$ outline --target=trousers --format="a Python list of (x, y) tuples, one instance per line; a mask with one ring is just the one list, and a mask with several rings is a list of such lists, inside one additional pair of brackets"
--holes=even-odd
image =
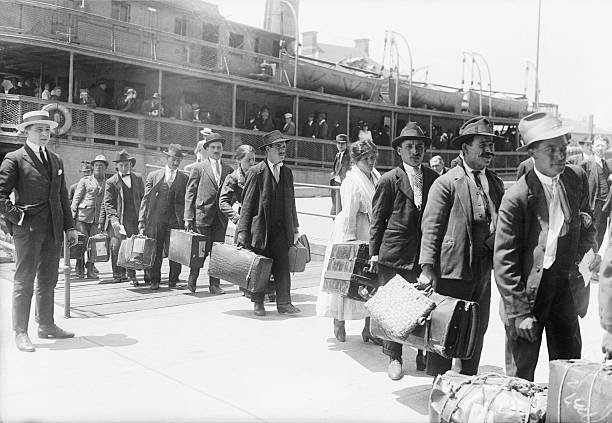
[[(273, 259), (272, 272), (274, 279), (276, 294), (276, 300), (277, 306), (282, 305), (287, 305), (291, 303), (290, 291), (291, 285), (288, 252), (289, 248), (284, 228), (279, 228), (270, 232), (268, 236), (268, 244), (267, 248), (263, 250), (259, 249), (253, 249), (256, 253)], [(251, 297), (252, 302), (263, 302), (265, 293), (253, 293)]]
[[(75, 223), (76, 230), (84, 234), (85, 236), (84, 243), (87, 247), (89, 237), (98, 234), (98, 225), (95, 223), (88, 223), (77, 220)], [(84, 254), (82, 257), (78, 258), (76, 263), (77, 271), (83, 272), (85, 269), (85, 265)], [(90, 271), (94, 264), (90, 262), (88, 257), (87, 270)]]
[[(171, 229), (182, 229), (178, 223), (173, 224), (173, 225), (166, 222), (160, 222), (157, 225), (154, 237), (156, 241), (156, 253), (153, 265), (150, 269), (145, 270), (145, 282), (155, 281), (159, 282), (161, 279), (161, 268), (164, 255), (166, 255), (169, 247)], [(182, 267), (180, 263), (169, 260), (169, 282), (178, 282)]]
[[(217, 219), (216, 221), (217, 225), (209, 226), (197, 226), (196, 231), (206, 238), (205, 260), (210, 253), (213, 242), (225, 242), (225, 234), (227, 229), (227, 225), (221, 225)], [(196, 281), (200, 273), (200, 267), (190, 267), (189, 280)], [(220, 286), (220, 280), (215, 277), (209, 276), (209, 286)]]

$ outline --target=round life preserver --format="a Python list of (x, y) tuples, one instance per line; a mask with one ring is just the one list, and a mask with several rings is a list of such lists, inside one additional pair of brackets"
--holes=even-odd
[(52, 103), (44, 106), (42, 109), (48, 112), (50, 118), (58, 123), (58, 127), (52, 131), (54, 135), (62, 135), (66, 134), (71, 127), (72, 123), (72, 119), (70, 110), (64, 106), (58, 103)]

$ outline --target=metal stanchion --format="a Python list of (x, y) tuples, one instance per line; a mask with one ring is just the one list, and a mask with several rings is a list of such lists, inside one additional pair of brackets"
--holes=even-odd
[(70, 250), (68, 246), (68, 240), (65, 234), (63, 243), (64, 257), (64, 269), (63, 269), (65, 281), (64, 298), (64, 318), (71, 318), (70, 311), (70, 273), (71, 269), (70, 260)]

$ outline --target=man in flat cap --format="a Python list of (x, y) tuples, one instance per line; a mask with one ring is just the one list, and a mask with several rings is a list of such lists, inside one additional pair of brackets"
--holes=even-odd
[[(426, 205), (430, 188), (438, 176), (436, 172), (422, 165), (425, 152), (431, 142), (416, 122), (409, 122), (402, 130), (399, 136), (392, 141), (392, 146), (403, 161), (399, 166), (384, 174), (378, 182), (373, 199), (369, 249), (372, 263), (378, 268), (379, 282), (383, 285), (398, 274), (409, 282), (416, 282), (421, 270), (419, 264), (419, 254), (421, 238), (420, 228), (423, 211)], [(383, 353), (389, 357), (388, 376), (393, 380), (402, 379), (402, 345), (391, 341), (383, 341)], [(416, 359), (417, 370), (425, 370), (425, 358), (420, 350)]]
[[(186, 187), (189, 177), (178, 169), (184, 155), (179, 144), (170, 144), (166, 152), (166, 165), (161, 169), (149, 173), (146, 180), (144, 194), (141, 202), (139, 214), (139, 231), (147, 236), (156, 240), (156, 251), (155, 260), (152, 268), (145, 271), (145, 281), (150, 281), (152, 290), (159, 289), (161, 278), (161, 268), (164, 252), (168, 252), (171, 229), (182, 229), (184, 225), (184, 212)], [(181, 264), (173, 261), (169, 261), (169, 288), (176, 287), (181, 271)]]
[(120, 282), (130, 280), (135, 287), (139, 285), (135, 270), (131, 269), (126, 269), (117, 265), (118, 254), (122, 240), (138, 233), (138, 215), (142, 198), (144, 194), (144, 180), (141, 174), (133, 171), (136, 160), (125, 150), (118, 151), (114, 161), (118, 172), (106, 181), (104, 199), (99, 221), (101, 230), (107, 231), (111, 239), (111, 260), (113, 275), (113, 282)]
[[(260, 148), (266, 152), (266, 159), (250, 168), (245, 183), (240, 219), (238, 223), (237, 234), (238, 244), (251, 248), (257, 253), (273, 259), (272, 272), (275, 281), (277, 309), (280, 314), (293, 314), (301, 312), (298, 308), (292, 305), (290, 292), (291, 284), (288, 254), (289, 247), (297, 242), (299, 236), (292, 170), (283, 164), (286, 154), (286, 142), (291, 141), (276, 130), (266, 134), (263, 138), (263, 144)], [(254, 315), (265, 316), (264, 293), (253, 293), (251, 299), (254, 304)]]
[(516, 151), (527, 151), (534, 160), (534, 168), (508, 189), (501, 204), (495, 240), (494, 268), (496, 281), (502, 300), (500, 313), (506, 329), (506, 374), (533, 381), (543, 332), (545, 328), (549, 360), (581, 358), (581, 340), (578, 315), (584, 316), (588, 303), (588, 290), (578, 270), (578, 264), (589, 249), (597, 247), (589, 206), (588, 182), (584, 171), (580, 167), (566, 164), (567, 136), (571, 130), (564, 127), (559, 119), (547, 113), (538, 112), (521, 119), (519, 129), (525, 144)]
[[(0, 212), (14, 240), (16, 256), (14, 279), (12, 313), (16, 347), (25, 352), (36, 351), (27, 334), (35, 278), (36, 282), (36, 318), (39, 338), (69, 338), (75, 335), (55, 325), (53, 314), (54, 308), (54, 290), (57, 283), (60, 252), (65, 233), (69, 246), (76, 244), (77, 236), (70, 208), (64, 175), (64, 167), (61, 158), (46, 147), (51, 137), (51, 130), (59, 125), (50, 119), (47, 111), (33, 111), (24, 114), (22, 122), (16, 128), (27, 135), (26, 144), (17, 150), (7, 153), (0, 167)], [(14, 191), (14, 202), (10, 197)]]
[[(222, 135), (215, 133), (208, 134), (202, 148), (208, 152), (208, 157), (194, 165), (191, 169), (186, 190), (184, 212), (185, 230), (195, 230), (206, 237), (206, 246), (205, 257), (211, 252), (213, 242), (224, 242), (228, 223), (228, 219), (219, 208), (219, 200), (221, 188), (226, 177), (233, 172), (233, 168), (223, 162), (221, 157), (225, 140)], [(200, 271), (200, 267), (191, 267), (188, 281), (188, 288), (192, 294), (196, 292), (197, 281)], [(210, 276), (209, 281), (209, 292), (216, 295), (225, 294), (224, 290), (220, 286), (220, 279)]]
[[(338, 152), (335, 157), (333, 165), (333, 170), (331, 173), (330, 186), (340, 186), (345, 177), (347, 172), (350, 168), (351, 162), (350, 155), (347, 151), (348, 137), (346, 134), (340, 134), (336, 136), (336, 145)], [(330, 193), (332, 200), (332, 208), (329, 214), (335, 216), (340, 212), (342, 208), (339, 190), (335, 190), (331, 189)]]
[[(422, 236), (419, 262), (422, 267), (424, 277), (431, 282), (436, 292), (456, 298), (477, 302), (480, 308), (480, 321), (477, 331), (473, 357), (461, 360), (461, 374), (472, 375), (477, 373), (485, 334), (489, 319), (493, 243), (498, 210), (504, 191), (503, 181), (488, 168), (493, 158), (494, 143), (497, 138), (489, 121), (483, 117), (476, 117), (464, 123), (459, 132), (459, 136), (452, 141), (454, 147), (461, 150), (463, 158), (459, 164), (437, 179), (432, 185), (422, 219)], [(427, 353), (427, 374), (434, 375), (442, 374), (451, 368), (453, 361), (435, 353)]]

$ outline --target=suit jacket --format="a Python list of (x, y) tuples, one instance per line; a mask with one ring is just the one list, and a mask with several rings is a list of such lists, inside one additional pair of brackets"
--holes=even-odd
[[(116, 173), (106, 181), (104, 198), (99, 220), (104, 226), (104, 230), (108, 230), (114, 222), (124, 223), (124, 196), (122, 187), (122, 183), (120, 180), (119, 173)], [(131, 184), (133, 195), (134, 208), (137, 214), (140, 209), (141, 200), (144, 194), (144, 180), (141, 174), (132, 171), (130, 174)], [(136, 220), (139, 218), (136, 215)]]
[[(139, 210), (139, 223), (145, 223), (145, 234), (151, 237), (155, 237), (157, 232), (157, 227), (162, 209), (160, 202), (159, 195), (160, 186), (165, 178), (165, 167), (149, 173), (145, 182), (144, 192)], [(183, 218), (184, 216), (185, 196), (188, 176), (179, 170), (177, 170), (172, 186), (174, 190), (169, 193), (168, 204), (169, 209), (173, 213), (180, 228), (184, 226)]]
[[(590, 201), (589, 205), (592, 211), (594, 209), (596, 200), (599, 196), (598, 165), (594, 157), (588, 159), (581, 162), (581, 166), (585, 171), (587, 175), (588, 185), (588, 190)], [(607, 162), (603, 161), (607, 166)]]
[(281, 132), (286, 135), (296, 135), (296, 127), (294, 122), (292, 121), (287, 124), (287, 123), (284, 124), (282, 129)]
[(566, 159), (567, 164), (571, 164), (575, 165), (580, 166), (585, 159), (588, 159), (588, 157), (585, 157), (584, 153), (580, 152), (580, 153), (570, 156)]
[[(247, 174), (240, 219), (238, 223), (237, 234), (247, 231), (247, 237), (250, 241), (251, 248), (267, 249), (270, 230), (269, 222), (272, 197), (274, 186), (272, 173), (265, 160), (250, 168)], [(296, 209), (292, 170), (284, 165), (279, 169), (284, 184), (285, 220), (286, 235), (288, 246), (292, 245), (294, 235), (298, 230), (298, 221)]]
[(457, 156), (452, 160), (451, 161), (449, 165), (451, 169), (461, 164), (462, 164), (463, 160), (462, 160), (461, 156)]
[[(74, 227), (64, 175), (63, 162), (58, 155), (47, 149), (50, 172), (46, 169), (36, 155), (28, 146), (24, 146), (15, 151), (7, 153), (0, 167), (0, 213), (4, 218), (11, 234), (25, 233), (35, 231), (40, 233), (45, 232), (52, 226), (54, 239), (58, 242), (63, 241), (63, 232)], [(11, 200), (10, 195), (14, 190), (15, 196), (14, 204)], [(23, 214), (25, 215), (21, 225), (17, 226)]]
[(317, 122), (316, 136), (317, 138), (324, 139), (328, 139), (328, 132), (329, 132), (328, 128), (328, 124), (326, 120), (325, 121), (318, 123)]
[(242, 203), (244, 186), (246, 181), (246, 176), (240, 166), (227, 176), (222, 187), (219, 200), (219, 207), (222, 213), (230, 220), (234, 223), (239, 222), (240, 214), (236, 212), (232, 206), (235, 202)]
[(312, 137), (314, 134), (316, 137), (317, 131), (317, 126), (318, 128), (317, 122), (313, 121), (309, 124), (308, 120), (302, 125), (302, 130), (300, 135), (303, 137)]
[(93, 175), (81, 178), (76, 187), (71, 207), (72, 214), (75, 220), (87, 223), (98, 223), (104, 197), (105, 187), (105, 180), (100, 184)]
[(534, 165), (533, 159), (530, 157), (520, 163), (517, 169), (517, 175), (516, 180), (518, 181), (521, 177), (523, 175), (533, 169)]
[[(370, 227), (370, 256), (378, 255), (380, 264), (398, 269), (413, 270), (418, 264), (421, 235), (420, 225), (422, 213), (417, 208), (414, 202), (414, 194), (404, 167), (400, 165), (383, 175), (378, 182), (372, 203), (372, 221)], [(422, 211), (427, 204), (428, 194), (433, 183), (438, 177), (438, 173), (422, 165), (423, 179)]]
[[(432, 264), (439, 272), (440, 277), (446, 279), (473, 280), (474, 251), (472, 237), (473, 212), (469, 187), (469, 180), (462, 163), (437, 179), (432, 185), (422, 219), (422, 235), (420, 255), (420, 264)], [(489, 184), (489, 201), (497, 212), (504, 192), (503, 181), (493, 172), (488, 169), (484, 172)]]
[[(221, 186), (217, 184), (212, 168), (211, 163), (209, 159), (205, 159), (191, 168), (191, 172), (188, 180), (185, 198), (184, 220), (193, 220), (196, 226), (212, 226), (217, 218), (223, 225), (227, 225), (227, 217), (219, 210), (219, 201)], [(230, 166), (225, 164), (222, 159), (221, 164), (221, 172), (220, 185), (225, 179), (233, 170)]]
[(342, 182), (345, 178), (347, 173), (350, 168), (351, 162), (350, 155), (348, 149), (346, 149), (343, 154), (341, 162), (339, 164), (340, 152), (336, 153), (333, 165), (332, 180), (337, 176), (339, 176)]
[[(495, 241), (494, 262), (495, 278), (503, 301), (502, 318), (506, 324), (512, 319), (532, 312), (542, 276), (542, 268), (548, 231), (548, 207), (543, 187), (534, 171), (530, 171), (507, 191), (500, 207)], [(566, 271), (577, 270), (575, 266), (590, 248), (597, 248), (594, 225), (585, 226), (580, 215), (590, 214), (586, 175), (582, 169), (576, 166), (568, 165), (560, 177), (566, 191), (570, 215), (569, 229), (567, 234), (570, 238), (570, 251), (557, 251), (557, 256)], [(570, 282), (574, 297), (585, 294), (584, 282), (581, 278)]]

